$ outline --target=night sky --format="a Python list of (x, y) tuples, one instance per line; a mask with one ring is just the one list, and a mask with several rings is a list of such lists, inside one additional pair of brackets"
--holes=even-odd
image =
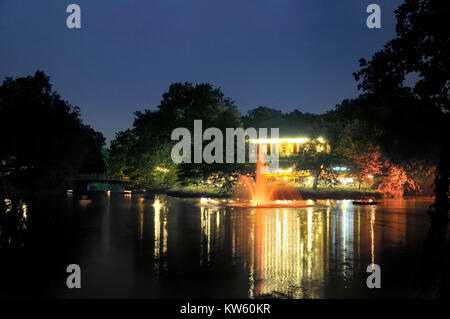
[[(263, 105), (289, 111), (295, 108), (305, 112), (321, 113), (332, 108), (344, 99), (358, 95), (352, 72), (357, 70), (359, 57), (369, 58), (394, 36), (395, 17), (393, 12), (402, 1), (398, 0), (369, 1), (357, 0), (141, 0), (0, 0), (0, 78), (31, 75), (38, 69), (45, 71), (50, 77), (55, 90), (72, 104), (81, 108), (83, 120), (111, 140), (117, 131), (132, 127), (133, 112), (147, 108), (154, 109), (171, 83), (179, 81), (208, 82), (221, 88), (225, 95), (233, 99), (243, 113), (252, 108)], [(382, 29), (368, 29), (366, 25), (366, 6), (371, 3), (380, 4), (382, 11)], [(66, 7), (72, 3), (80, 4), (82, 12), (82, 28), (78, 30), (66, 28)]]

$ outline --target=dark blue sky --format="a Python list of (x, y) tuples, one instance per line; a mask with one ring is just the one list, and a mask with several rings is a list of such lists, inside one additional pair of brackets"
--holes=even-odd
[[(29, 75), (38, 69), (43, 70), (50, 76), (55, 89), (69, 102), (81, 108), (83, 121), (104, 133), (109, 142), (115, 132), (131, 127), (134, 111), (146, 108), (155, 108), (171, 83), (179, 81), (208, 82), (223, 89), (224, 94), (233, 99), (243, 113), (254, 107), (265, 105), (287, 111), (297, 108), (302, 111), (321, 113), (332, 108), (343, 99), (358, 95), (352, 73), (357, 70), (359, 57), (369, 58), (394, 36), (395, 18), (393, 12), (402, 1), (398, 0), (343, 0), (95, 0), (0, 0), (0, 77)], [(71, 30), (66, 27), (66, 7), (71, 3), (80, 4), (82, 12), (82, 30)], [(368, 29), (366, 25), (366, 6), (371, 3), (380, 4), (382, 11), (382, 29)]]

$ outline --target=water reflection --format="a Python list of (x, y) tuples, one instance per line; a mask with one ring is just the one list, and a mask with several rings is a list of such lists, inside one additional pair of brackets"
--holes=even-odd
[[(0, 247), (31, 247), (21, 250), (31, 254), (27, 262), (42, 261), (42, 251), (48, 252), (49, 258), (42, 268), (49, 269), (48, 282), (60, 282), (54, 276), (69, 263), (80, 263), (86, 269), (85, 286), (79, 297), (180, 297), (257, 298), (262, 297), (315, 298), (344, 297), (389, 296), (405, 297), (414, 287), (412, 281), (417, 275), (420, 262), (422, 244), (428, 228), (426, 212), (427, 202), (404, 201), (372, 206), (354, 206), (351, 201), (313, 201), (314, 206), (305, 208), (247, 208), (223, 207), (222, 200), (178, 199), (162, 195), (144, 197), (106, 192), (102, 194), (91, 194), (85, 198), (56, 201), (44, 199), (37, 201), (14, 199), (0, 200)], [(381, 265), (383, 282), (380, 292), (369, 291), (366, 286), (367, 266), (373, 263)], [(66, 291), (53, 290), (42, 283), (52, 297), (58, 297)], [(21, 263), (18, 259), (13, 269), (19, 269)], [(63, 270), (61, 276), (64, 284), (66, 276)]]
[(168, 238), (167, 221), (167, 213), (168, 211), (164, 201), (161, 200), (160, 197), (156, 197), (153, 204), (154, 212), (154, 257), (155, 261), (154, 268), (157, 272), (167, 269), (167, 242)]
[[(204, 206), (200, 206), (201, 244), (201, 254), (200, 259), (202, 265), (210, 263), (212, 258), (217, 257), (217, 252), (226, 249), (226, 243), (229, 238), (232, 257), (242, 259), (249, 272), (249, 297), (269, 296), (299, 298), (318, 298), (323, 296), (327, 285), (337, 282), (345, 288), (350, 287), (355, 281), (355, 271), (375, 262), (377, 240), (375, 221), (377, 206), (363, 207), (354, 207), (350, 201), (324, 202), (317, 206), (305, 208), (267, 209), (212, 208)], [(387, 224), (382, 229), (382, 237), (397, 242), (405, 241), (405, 224), (406, 214), (384, 215), (381, 222)]]
[(370, 226), (371, 246), (371, 256), (372, 272), (376, 271), (375, 270), (374, 263), (375, 265), (375, 235), (374, 231), (375, 215), (375, 209), (376, 208), (372, 207), (370, 213), (370, 219), (369, 217)]

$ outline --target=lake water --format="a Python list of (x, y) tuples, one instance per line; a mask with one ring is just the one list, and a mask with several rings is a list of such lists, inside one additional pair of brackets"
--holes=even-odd
[[(29, 202), (25, 200), (28, 220), (20, 234), (9, 240), (0, 251), (0, 296), (10, 298), (31, 297), (54, 298), (181, 298), (194, 297), (217, 298), (257, 298), (264, 297), (287, 298), (413, 298), (419, 296), (424, 246), (429, 226), (426, 210), (431, 200), (395, 200), (372, 206), (354, 206), (350, 200), (332, 200), (314, 201), (314, 206), (305, 208), (231, 208), (222, 206), (221, 200), (181, 199), (162, 195), (148, 196), (93, 193), (87, 198), (78, 200), (69, 195), (63, 199), (47, 198)], [(70, 264), (77, 264), (81, 266), (82, 288), (69, 290), (66, 286), (66, 267)], [(366, 284), (368, 266), (373, 263), (381, 266), (381, 289), (369, 289)]]

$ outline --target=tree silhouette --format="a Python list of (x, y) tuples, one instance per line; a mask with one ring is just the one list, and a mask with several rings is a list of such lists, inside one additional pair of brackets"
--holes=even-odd
[(237, 166), (224, 163), (214, 163), (210, 164), (200, 163), (183, 163), (179, 165), (175, 165), (170, 157), (171, 147), (174, 143), (171, 139), (171, 133), (175, 128), (182, 127), (190, 129), (192, 138), (194, 120), (202, 120), (203, 130), (210, 127), (220, 128), (223, 133), (227, 127), (233, 128), (242, 126), (240, 113), (232, 100), (224, 96), (221, 90), (207, 83), (198, 84), (184, 83), (173, 83), (163, 95), (162, 100), (155, 111), (147, 110), (135, 113), (135, 120), (133, 124), (133, 129), (118, 133), (111, 145), (111, 168), (113, 172), (130, 176), (135, 180), (153, 186), (161, 185), (165, 188), (172, 186), (176, 182), (175, 176), (177, 175), (181, 181), (190, 181), (204, 179), (215, 173), (226, 178), (230, 177), (236, 170)]
[[(435, 202), (432, 215), (439, 214), (448, 215), (449, 207), (449, 182), (450, 168), (449, 157), (450, 147), (448, 139), (450, 124), (449, 118), (450, 114), (450, 30), (446, 26), (450, 12), (450, 5), (447, 1), (431, 0), (406, 0), (396, 11), (397, 23), (396, 27), (397, 37), (386, 44), (384, 49), (376, 53), (370, 61), (360, 60), (361, 69), (353, 75), (359, 81), (358, 88), (362, 89), (380, 105), (388, 109), (386, 121), (392, 125), (386, 127), (386, 140), (390, 139), (396, 145), (391, 145), (391, 149), (406, 153), (420, 150), (426, 157), (435, 154), (440, 157), (435, 183)], [(429, 143), (417, 144), (425, 137)], [(412, 85), (407, 84), (412, 78), (416, 82)], [(436, 150), (438, 146), (441, 150), (438, 155)]]
[(103, 172), (105, 168), (100, 148), (104, 145), (104, 138), (102, 134), (83, 124), (79, 116), (79, 109), (72, 106), (53, 91), (48, 77), (44, 72), (38, 71), (34, 75), (15, 79), (7, 78), (0, 87), (0, 160), (2, 168), (2, 179), (9, 185), (24, 189), (49, 188), (65, 186), (72, 175), (81, 172)]

